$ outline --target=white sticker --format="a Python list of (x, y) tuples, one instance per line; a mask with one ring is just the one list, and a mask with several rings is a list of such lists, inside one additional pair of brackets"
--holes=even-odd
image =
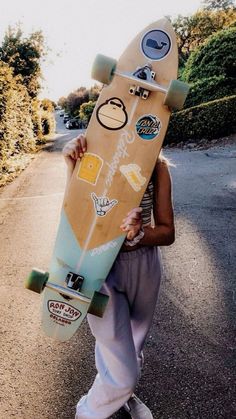
[(139, 192), (146, 181), (146, 179), (141, 173), (141, 168), (137, 164), (131, 163), (129, 164), (120, 166), (120, 170), (123, 175), (124, 175), (131, 186), (136, 192)]
[(171, 49), (171, 39), (167, 32), (160, 30), (156, 29), (158, 30), (152, 30), (145, 34), (141, 42), (141, 48), (144, 55), (148, 58), (152, 60), (157, 61), (164, 59), (169, 53)]
[(98, 216), (102, 216), (100, 217), (106, 216), (107, 213), (111, 211), (111, 210), (118, 202), (116, 199), (110, 200), (107, 196), (97, 197), (95, 193), (91, 193), (91, 197), (94, 203), (95, 210)]
[(112, 97), (98, 107), (97, 112), (97, 118), (99, 123), (105, 128), (111, 130), (118, 130), (124, 127), (128, 121), (128, 117), (125, 106), (121, 99), (120, 99), (116, 97)]
[(92, 248), (91, 255), (92, 256), (94, 256), (99, 255), (111, 249), (115, 248), (118, 244), (118, 242), (114, 241), (110, 241), (112, 242), (109, 242), (105, 244), (100, 246), (93, 249)]
[(49, 300), (48, 303), (48, 309), (51, 314), (56, 317), (62, 319), (70, 321), (75, 321), (80, 317), (82, 313), (78, 310), (72, 306), (70, 304), (59, 301), (53, 300)]

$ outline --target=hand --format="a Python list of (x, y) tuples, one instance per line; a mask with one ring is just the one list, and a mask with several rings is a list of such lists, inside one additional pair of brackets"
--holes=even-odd
[(79, 136), (73, 139), (67, 143), (64, 147), (62, 151), (64, 157), (69, 169), (73, 170), (75, 166), (77, 159), (82, 158), (84, 154), (87, 150), (87, 142), (85, 136), (81, 133)]
[(140, 207), (132, 209), (123, 220), (122, 224), (120, 227), (123, 231), (127, 232), (127, 236), (126, 236), (128, 240), (133, 240), (139, 233), (142, 226), (142, 216), (141, 218), (142, 208)]

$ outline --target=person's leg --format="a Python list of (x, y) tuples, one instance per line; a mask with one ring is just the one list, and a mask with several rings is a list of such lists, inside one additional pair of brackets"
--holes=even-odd
[(159, 293), (162, 273), (162, 266), (160, 249), (157, 246), (152, 248), (141, 248), (136, 252), (141, 254), (131, 266), (130, 277), (134, 279), (126, 285), (130, 288), (127, 291), (130, 303), (130, 313), (132, 334), (139, 366), (142, 367), (144, 359), (142, 350), (147, 336), (151, 326), (156, 305)]
[(109, 302), (102, 319), (88, 314), (88, 319), (91, 330), (96, 339), (95, 355), (96, 359), (97, 375), (92, 386), (87, 395), (82, 398), (77, 405), (76, 414), (76, 419), (106, 419), (118, 410), (129, 398), (133, 392), (138, 379), (139, 371), (133, 339), (130, 321), (130, 313), (129, 303), (123, 289), (121, 281), (126, 282), (128, 274), (128, 264), (118, 258), (102, 290), (109, 295)]
[(102, 290), (110, 296), (108, 305), (102, 319), (89, 315), (88, 318), (91, 330), (96, 339), (96, 364), (98, 372), (92, 387), (86, 396), (82, 397), (77, 406), (76, 419), (105, 419), (114, 413), (129, 400), (137, 383), (142, 359), (142, 351), (145, 339), (150, 328), (157, 299), (160, 284), (161, 270), (160, 254), (157, 248), (142, 248), (135, 251), (120, 254)]
[[(129, 297), (130, 305), (130, 312), (132, 333), (137, 359), (137, 361), (141, 371), (144, 359), (142, 350), (148, 333), (152, 324), (153, 316), (158, 296), (160, 285), (162, 271), (161, 256), (158, 248), (144, 248), (137, 251), (136, 254), (130, 254), (130, 257), (139, 257), (130, 266), (130, 278), (132, 278), (132, 282), (127, 282), (127, 293)], [(149, 419), (153, 419), (153, 415), (149, 409), (134, 393), (124, 405), (125, 410), (129, 413), (132, 418), (137, 419), (145, 418)]]

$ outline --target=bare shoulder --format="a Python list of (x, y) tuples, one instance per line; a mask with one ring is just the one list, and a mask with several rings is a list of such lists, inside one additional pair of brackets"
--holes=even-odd
[(171, 176), (169, 168), (169, 165), (167, 160), (163, 158), (158, 158), (157, 162), (155, 166), (154, 174), (155, 182), (158, 186), (163, 185), (169, 186), (171, 183)]

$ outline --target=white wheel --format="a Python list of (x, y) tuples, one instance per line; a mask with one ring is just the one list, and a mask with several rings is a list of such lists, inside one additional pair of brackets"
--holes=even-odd
[(164, 101), (164, 105), (166, 105), (173, 109), (180, 110), (182, 109), (187, 96), (189, 91), (189, 86), (185, 83), (178, 80), (172, 80), (170, 84)]
[(91, 77), (96, 80), (104, 84), (109, 85), (112, 80), (116, 66), (117, 62), (115, 59), (99, 54), (96, 57), (92, 68)]

